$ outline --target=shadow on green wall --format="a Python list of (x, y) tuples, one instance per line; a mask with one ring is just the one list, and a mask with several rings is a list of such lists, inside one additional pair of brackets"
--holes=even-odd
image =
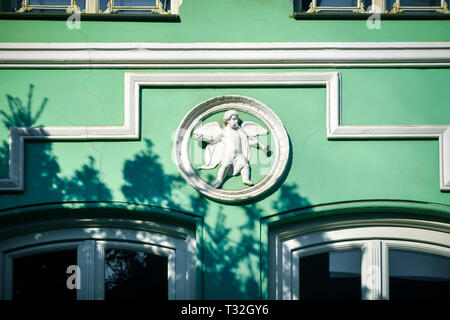
[(121, 187), (121, 191), (129, 203), (150, 204), (157, 206), (165, 207), (177, 210), (183, 210), (181, 205), (172, 200), (173, 191), (179, 188), (184, 181), (181, 177), (165, 174), (163, 167), (159, 161), (159, 156), (152, 151), (153, 145), (151, 140), (145, 138), (146, 149), (141, 151), (131, 159), (125, 161), (123, 171), (123, 176), (126, 183)]
[[(258, 203), (232, 207), (234, 212), (242, 210), (243, 223), (237, 226), (233, 225), (233, 219), (225, 212), (229, 207), (214, 203), (195, 193), (186, 194), (184, 180), (178, 175), (172, 175), (165, 172), (159, 156), (153, 150), (153, 142), (145, 138), (145, 148), (124, 162), (122, 173), (125, 183), (119, 188), (128, 203), (146, 204), (189, 213), (204, 217), (211, 214), (214, 222), (205, 223), (204, 228), (201, 269), (203, 269), (205, 298), (212, 299), (261, 299), (261, 282), (260, 267), (267, 262), (267, 255), (262, 252), (261, 246), (260, 221), (265, 216), (263, 206)], [(57, 158), (53, 153), (51, 143), (28, 142), (34, 144), (32, 153), (33, 165), (33, 172), (27, 172), (26, 187), (26, 194), (6, 194), (1, 197), (6, 200), (14, 198), (21, 204), (25, 201), (30, 203), (57, 202), (73, 201), (82, 203), (99, 201), (103, 202), (114, 201), (112, 192), (102, 180), (102, 174), (93, 156), (88, 156), (87, 161), (69, 177), (60, 177), (61, 169)], [(7, 95), (8, 111), (1, 111), (2, 122), (5, 127), (25, 127), (36, 126), (41, 115), (45, 110), (48, 99), (43, 100), (37, 112), (33, 114), (33, 85), (29, 86), (28, 100), (25, 105), (20, 98)], [(301, 195), (296, 184), (286, 184), (281, 185), (277, 198), (269, 204), (279, 213), (295, 207), (304, 207), (309, 205), (308, 200)], [(0, 149), (0, 169), (8, 168), (9, 146), (4, 141)]]
[[(33, 168), (32, 172), (28, 172), (25, 181), (27, 190), (32, 190), (26, 194), (32, 198), (44, 199), (49, 198), (53, 201), (96, 201), (100, 200), (107, 201), (112, 200), (111, 192), (108, 188), (101, 180), (101, 175), (96, 166), (95, 159), (89, 155), (87, 163), (81, 166), (81, 168), (76, 170), (73, 176), (69, 177), (59, 177), (61, 171), (58, 160), (52, 152), (52, 147), (51, 143), (27, 142), (34, 145), (32, 157), (32, 162)], [(43, 125), (38, 123), (40, 117), (45, 110), (45, 106), (50, 99), (44, 98), (40, 105), (37, 112), (33, 114), (33, 92), (34, 86), (30, 83), (26, 104), (18, 97), (14, 97), (10, 95), (6, 95), (8, 106), (6, 111), (0, 111), (3, 125), (8, 129), (11, 127), (34, 127)], [(0, 148), (0, 176), (4, 177), (8, 175), (9, 162), (9, 144), (4, 140)], [(22, 194), (9, 194), (2, 197), (20, 197)]]

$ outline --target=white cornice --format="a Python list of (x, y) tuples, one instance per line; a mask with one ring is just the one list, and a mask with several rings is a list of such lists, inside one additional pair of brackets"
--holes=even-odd
[(275, 67), (279, 68), (302, 67), (450, 67), (450, 42), (318, 42), (252, 43), (92, 43), (0, 43), (0, 68), (239, 68), (243, 67), (252, 68)]

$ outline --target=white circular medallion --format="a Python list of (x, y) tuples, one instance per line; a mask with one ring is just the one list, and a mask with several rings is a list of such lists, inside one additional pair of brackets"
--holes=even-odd
[[(224, 95), (209, 99), (196, 106), (188, 112), (179, 125), (175, 137), (174, 153), (178, 169), (185, 180), (199, 192), (208, 197), (219, 201), (234, 202), (248, 201), (261, 196), (273, 188), (282, 179), (289, 160), (289, 138), (281, 121), (274, 112), (262, 103), (254, 99), (238, 95)], [(251, 180), (251, 172), (252, 166), (258, 165), (257, 159), (250, 159), (250, 147), (255, 147), (260, 152), (270, 156), (270, 165), (259, 180), (253, 184)], [(192, 162), (191, 147), (191, 138), (203, 142), (204, 161), (202, 165), (194, 169)], [(243, 188), (236, 190), (222, 189), (223, 182), (232, 175), (236, 179), (242, 179)], [(215, 170), (217, 180), (208, 182), (201, 178), (197, 170)], [(270, 151), (268, 150), (269, 146), (262, 142), (261, 138), (270, 134), (271, 140)], [(218, 121), (207, 121), (217, 114), (221, 115), (222, 119)], [(251, 121), (245, 118), (255, 118), (261, 122)]]

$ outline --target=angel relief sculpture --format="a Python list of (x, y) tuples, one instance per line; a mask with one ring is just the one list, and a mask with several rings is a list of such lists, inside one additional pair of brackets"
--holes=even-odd
[(267, 135), (267, 130), (253, 121), (246, 121), (239, 125), (240, 120), (237, 111), (233, 110), (229, 110), (224, 113), (222, 120), (222, 128), (217, 121), (208, 123), (198, 128), (194, 132), (194, 139), (200, 141), (207, 143), (205, 154), (205, 163), (197, 168), (200, 170), (206, 170), (215, 168), (220, 162), (220, 166), (216, 180), (213, 184), (214, 188), (220, 188), (224, 181), (227, 175), (236, 176), (241, 173), (243, 183), (249, 186), (254, 185), (250, 178), (250, 169), (249, 165), (250, 147), (256, 147), (262, 150), (267, 154), (270, 148), (258, 141), (255, 137), (261, 135)]

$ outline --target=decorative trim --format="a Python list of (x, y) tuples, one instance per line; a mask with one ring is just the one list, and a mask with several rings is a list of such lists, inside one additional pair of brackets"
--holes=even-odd
[[(117, 247), (134, 248), (146, 251), (151, 251), (155, 254), (167, 256), (169, 265), (168, 281), (169, 299), (193, 299), (197, 298), (196, 289), (197, 280), (195, 266), (195, 257), (197, 253), (197, 245), (195, 231), (182, 228), (185, 233), (185, 239), (174, 238), (155, 231), (147, 231), (118, 228), (74, 228), (50, 230), (26, 234), (0, 241), (0, 263), (3, 259), (2, 267), (4, 272), (0, 277), (4, 277), (6, 281), (0, 294), (0, 299), (12, 299), (12, 258), (47, 251), (54, 251), (69, 248), (77, 249), (78, 263), (84, 276), (81, 277), (82, 287), (77, 293), (77, 298), (83, 300), (104, 299), (103, 284), (96, 282), (100, 279), (104, 279), (104, 269), (103, 264), (105, 247)], [(174, 229), (173, 226), (158, 224), (161, 230)]]
[(400, 0), (396, 0), (393, 6), (393, 9), (389, 12), (392, 14), (401, 13), (405, 11), (434, 11), (438, 13), (442, 13), (447, 14), (449, 13), (448, 9), (448, 5), (445, 0), (441, 0), (441, 5), (439, 6), (403, 6), (400, 4)]
[(29, 0), (23, 0), (22, 3), (22, 7), (16, 12), (19, 13), (19, 14), (25, 12), (31, 11), (36, 9), (37, 10), (64, 10), (68, 13), (80, 13), (80, 9), (78, 6), (77, 2), (74, 0), (70, 0), (70, 5), (65, 4), (53, 5), (31, 5)]
[(139, 91), (125, 74), (125, 92), (124, 115), (124, 124), (121, 126), (102, 126), (70, 127), (10, 127), (9, 150), (9, 179), (0, 179), (0, 191), (24, 191), (24, 145), (26, 140), (61, 141), (71, 141), (78, 140), (85, 141), (108, 140), (136, 140), (140, 138), (139, 125), (140, 121), (139, 108)]
[[(340, 221), (341, 225), (338, 227), (320, 223), (315, 223), (306, 228), (302, 226), (294, 227), (290, 226), (285, 228), (269, 232), (269, 279), (270, 285), (269, 299), (298, 299), (298, 283), (296, 260), (299, 255), (308, 255), (338, 249), (347, 249), (359, 246), (362, 250), (362, 284), (369, 290), (363, 294), (362, 299), (386, 299), (384, 283), (386, 283), (385, 262), (382, 258), (387, 244), (395, 243), (396, 247), (401, 246), (424, 252), (450, 256), (450, 244), (446, 237), (446, 230), (441, 230), (442, 224), (436, 223), (436, 230), (430, 229), (421, 229), (415, 220), (398, 219), (399, 223), (389, 226), (383, 219), (359, 220), (352, 219), (347, 226), (344, 221)], [(433, 226), (433, 221), (423, 221), (426, 225)], [(370, 282), (371, 286), (367, 286)]]
[(305, 13), (319, 13), (322, 11), (345, 11), (350, 11), (354, 13), (364, 13), (367, 11), (364, 9), (364, 5), (361, 0), (357, 0), (357, 2), (356, 7), (344, 6), (336, 7), (338, 6), (318, 6), (317, 4), (317, 0), (312, 0), (310, 3), (309, 10)]
[[(107, 5), (107, 9), (103, 12), (103, 14), (107, 14), (116, 13), (122, 10), (127, 11), (144, 11), (142, 12), (148, 11), (160, 14), (165, 14), (166, 12), (162, 5), (160, 0), (156, 0), (154, 6), (125, 6), (115, 5), (114, 0), (110, 0)], [(170, 8), (168, 11), (170, 12)]]
[(255, 68), (274, 67), (281, 68), (304, 67), (450, 67), (450, 42), (310, 42), (298, 43), (294, 42), (278, 43), (122, 43), (91, 43), (0, 43), (0, 68), (168, 68)]
[(10, 127), (10, 158), (9, 179), (0, 179), (0, 191), (24, 191), (24, 144), (26, 140), (65, 141), (81, 140), (85, 141), (106, 140), (136, 140), (140, 138), (139, 123), (140, 123), (139, 102), (140, 86), (183, 86), (194, 87), (239, 85), (240, 86), (268, 86), (272, 85), (287, 86), (322, 85), (326, 87), (326, 115), (327, 135), (328, 139), (439, 139), (440, 183), (440, 191), (450, 191), (450, 125), (367, 126), (342, 126), (341, 76), (339, 72), (282, 72), (260, 73), (236, 73), (227, 72), (223, 73), (125, 73), (124, 125), (120, 126), (66, 127)]
[[(190, 110), (182, 120), (175, 135), (175, 141), (174, 152), (178, 169), (183, 177), (194, 189), (208, 197), (218, 200), (233, 202), (246, 201), (259, 196), (266, 192), (278, 183), (282, 179), (290, 156), (289, 139), (285, 129), (281, 121), (273, 111), (261, 102), (248, 97), (237, 95), (225, 95), (215, 97), (201, 103)], [(190, 159), (189, 151), (190, 141), (192, 133), (198, 124), (205, 118), (217, 112), (229, 110), (231, 108), (237, 111), (242, 111), (252, 115), (264, 122), (272, 135), (273, 163), (270, 169), (263, 179), (251, 187), (239, 190), (226, 190), (214, 187), (207, 183), (199, 177), (193, 168)]]

